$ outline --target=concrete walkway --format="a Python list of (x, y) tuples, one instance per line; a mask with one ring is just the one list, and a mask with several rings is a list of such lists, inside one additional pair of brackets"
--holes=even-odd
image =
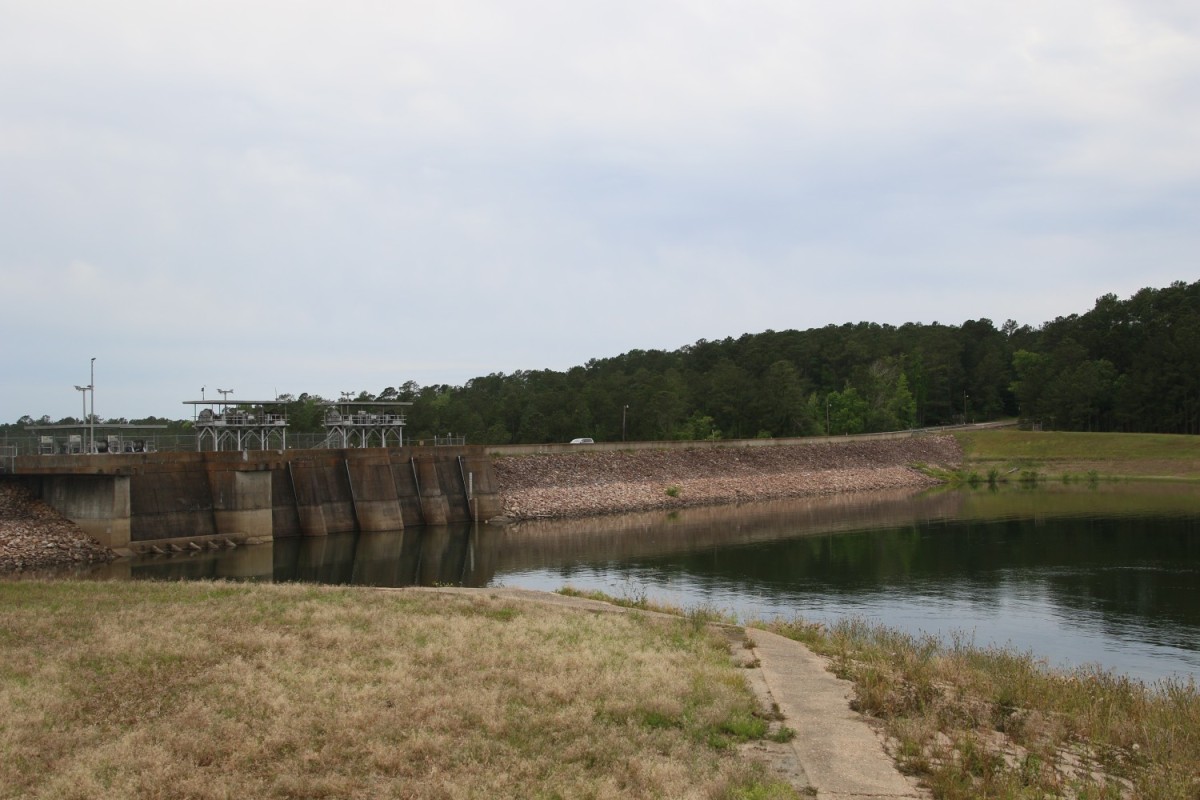
[(799, 643), (767, 631), (747, 628), (746, 633), (753, 646), (752, 654), (757, 661), (761, 680), (769, 694), (769, 699), (783, 716), (783, 723), (795, 731), (797, 735), (788, 743), (809, 787), (815, 790), (817, 798), (927, 798), (931, 795), (919, 787), (915, 780), (901, 774), (883, 748), (881, 739), (864, 719), (848, 705), (853, 686), (827, 671), (824, 660)]

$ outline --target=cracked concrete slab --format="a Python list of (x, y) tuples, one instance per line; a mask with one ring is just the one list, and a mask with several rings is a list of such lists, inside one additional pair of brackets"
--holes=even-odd
[(881, 739), (864, 719), (850, 707), (851, 685), (828, 672), (824, 660), (799, 643), (770, 632), (749, 628), (745, 631), (749, 638), (771, 701), (797, 735), (789, 742), (808, 782), (819, 798), (930, 798), (930, 794), (919, 786), (915, 780), (901, 774), (885, 751)]

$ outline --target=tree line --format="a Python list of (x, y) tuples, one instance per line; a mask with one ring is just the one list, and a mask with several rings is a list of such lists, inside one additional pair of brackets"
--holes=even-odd
[[(1086, 313), (1061, 317), (1037, 327), (977, 318), (957, 325), (911, 323), (898, 326), (864, 322), (804, 330), (768, 331), (715, 341), (701, 340), (673, 351), (635, 350), (564, 370), (526, 370), (475, 377), (461, 386), (404, 384), (358, 393), (357, 401), (409, 401), (407, 438), (420, 441), (453, 434), (479, 444), (563, 442), (583, 435), (599, 441), (774, 437), (847, 434), (936, 426), (1014, 417), (1046, 429), (1200, 434), (1200, 281), (1140, 290), (1125, 301), (1107, 293)], [(321, 431), (328, 400), (315, 395), (286, 396), (289, 428), (299, 432)]]
[(460, 386), (407, 383), (358, 398), (411, 401), (408, 432), (414, 440), (452, 433), (483, 444), (560, 442), (587, 435), (599, 441), (771, 437), (851, 434), (1017, 417), (1047, 429), (1200, 434), (1200, 281), (1141, 290), (1126, 300), (1105, 294), (1089, 312), (1055, 319), (1035, 328), (1009, 320), (997, 327), (990, 319), (969, 320), (959, 325), (913, 323), (897, 326), (863, 322), (805, 330), (769, 331), (716, 341), (702, 340), (673, 351), (635, 350), (561, 371), (535, 370), (479, 376)]

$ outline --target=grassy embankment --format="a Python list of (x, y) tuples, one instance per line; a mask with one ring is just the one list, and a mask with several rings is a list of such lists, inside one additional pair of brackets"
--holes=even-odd
[[(959, 640), (947, 645), (931, 637), (914, 637), (854, 619), (830, 627), (794, 620), (763, 622), (759, 626), (797, 640), (830, 659), (830, 670), (855, 684), (854, 708), (882, 722), (894, 757), (901, 771), (919, 776), (939, 800), (1075, 798), (1153, 798), (1157, 800), (1192, 800), (1200, 795), (1200, 692), (1194, 682), (1166, 681), (1150, 685), (1099, 670), (1054, 671), (1028, 654), (1008, 648), (979, 648)], [(562, 593), (673, 613), (681, 610), (656, 606), (643, 598), (618, 598), (566, 588)], [(719, 612), (702, 608), (688, 616), (727, 622)]]
[(738, 753), (737, 743), (769, 735), (724, 639), (692, 620), (595, 613), (522, 603), (483, 594), (460, 595), (288, 585), (0, 581), (0, 797), (73, 798), (628, 797), (784, 798), (797, 794)]
[(1149, 686), (1123, 676), (1097, 670), (1055, 671), (1026, 653), (1007, 648), (979, 648), (960, 641), (945, 645), (930, 637), (913, 637), (858, 621), (847, 621), (831, 628), (797, 621), (766, 625), (831, 658), (831, 670), (855, 684), (855, 708), (884, 722), (896, 763), (903, 771), (920, 776), (940, 800), (972, 800), (987, 798), (1144, 798), (1188, 800), (1200, 796), (1200, 692), (1194, 682), (1166, 681)]
[(1040, 432), (1000, 429), (961, 432), (954, 434), (963, 449), (965, 460), (963, 470), (954, 477), (973, 482), (1100, 481), (1117, 479), (1173, 481), (1200, 481), (1200, 437), (1179, 435), (1057, 432)]

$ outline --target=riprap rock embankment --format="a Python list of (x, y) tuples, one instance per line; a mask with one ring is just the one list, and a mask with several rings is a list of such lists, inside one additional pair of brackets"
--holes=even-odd
[(722, 504), (936, 484), (936, 480), (911, 466), (917, 464), (956, 467), (963, 461), (958, 441), (948, 435), (916, 435), (899, 439), (830, 441), (759, 447), (731, 447), (593, 452), (580, 445), (580, 452), (498, 457), (493, 463), (506, 517), (517, 519), (537, 517), (568, 517), (706, 504)]
[(75, 524), (41, 501), (34, 498), (26, 488), (16, 483), (2, 482), (0, 486), (0, 573), (23, 572), (68, 565), (112, 561), (116, 556), (112, 550), (101, 545), (87, 535)]

